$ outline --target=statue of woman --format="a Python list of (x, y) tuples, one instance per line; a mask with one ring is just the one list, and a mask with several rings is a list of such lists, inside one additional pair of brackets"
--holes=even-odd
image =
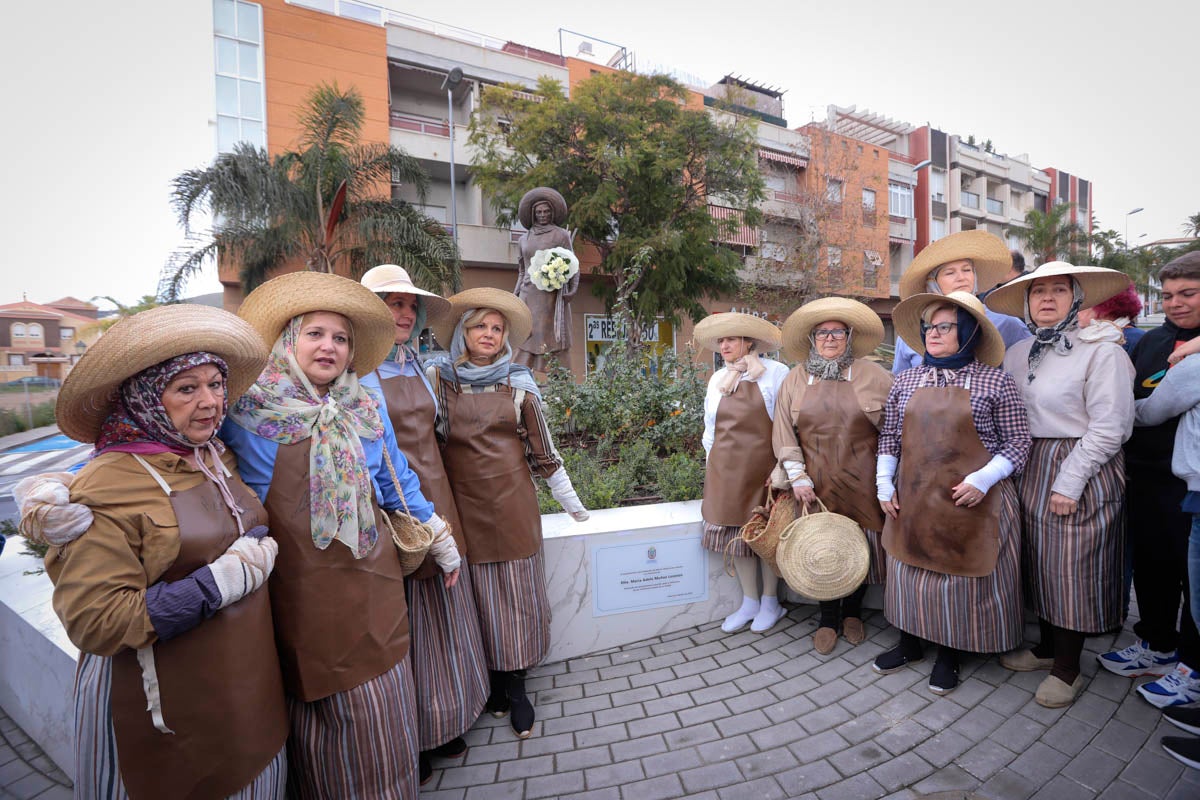
[(533, 315), (533, 331), (526, 341), (514, 344), (514, 362), (541, 373), (548, 372), (552, 356), (564, 367), (570, 368), (570, 352), (572, 337), (570, 300), (579, 288), (579, 273), (574, 274), (559, 290), (547, 291), (537, 288), (530, 279), (528, 270), (535, 253), (557, 247), (573, 250), (571, 234), (561, 226), (566, 222), (568, 209), (565, 200), (559, 192), (546, 186), (529, 190), (522, 198), (518, 208), (518, 218), (527, 231), (518, 242), (518, 275), (514, 293), (528, 305)]

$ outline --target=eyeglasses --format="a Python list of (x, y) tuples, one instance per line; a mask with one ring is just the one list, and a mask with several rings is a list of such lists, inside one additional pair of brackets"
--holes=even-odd
[(957, 323), (946, 322), (931, 324), (921, 323), (921, 328), (922, 336), (926, 335), (932, 331), (936, 331), (941, 336), (947, 336), (954, 329), (958, 327)]
[(832, 339), (836, 341), (840, 341), (844, 339), (848, 336), (849, 331), (845, 329), (819, 329), (813, 331), (813, 337), (817, 340), (821, 340)]

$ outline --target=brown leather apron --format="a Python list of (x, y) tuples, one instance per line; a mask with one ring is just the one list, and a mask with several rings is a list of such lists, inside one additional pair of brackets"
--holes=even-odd
[[(401, 375), (386, 379), (379, 379), (399, 448), (420, 480), (422, 493), (433, 505), (435, 509), (449, 524), (462, 559), (467, 559), (467, 549), (461, 522), (435, 433), (436, 405), (422, 377)], [(409, 576), (409, 580), (422, 580), (443, 574), (432, 555), (428, 555), (419, 569)]]
[[(278, 657), (275, 651), (269, 595), (265, 587), (241, 599), (177, 638), (155, 643), (152, 650), (160, 691), (163, 720), (173, 735), (155, 729), (149, 712), (136, 651), (127, 648), (113, 657), (111, 704), (121, 777), (129, 796), (135, 800), (167, 798), (226, 798), (250, 784), (283, 748), (288, 732), (288, 721)], [(236, 523), (213, 482), (206, 480), (196, 487), (169, 493), (180, 535), (180, 553), (160, 581), (177, 581), (219, 557), (240, 536)], [(235, 478), (228, 485), (241, 508), (246, 529), (267, 522), (258, 498)]]
[(764, 399), (755, 381), (741, 380), (733, 393), (722, 397), (717, 409), (713, 444), (707, 460), (701, 514), (704, 521), (714, 525), (740, 527), (747, 522), (754, 508), (764, 502), (766, 482), (776, 463), (771, 442), (773, 422), (767, 412)]
[(409, 643), (409, 626), (401, 563), (376, 503), (372, 503), (381, 537), (367, 556), (356, 560), (348, 547), (335, 540), (324, 550), (316, 549), (310, 531), (309, 457), (311, 438), (301, 442), (279, 445), (266, 505), (280, 553), (270, 583), (276, 638), (287, 694), (301, 701), (312, 702), (358, 686), (388, 671), (407, 655)]
[(951, 490), (967, 475), (987, 464), (992, 456), (980, 441), (972, 415), (968, 387), (919, 387), (910, 398), (904, 411), (897, 491), (900, 506), (897, 519), (887, 518), (882, 541), (889, 556), (909, 565), (941, 573), (969, 577), (985, 577), (995, 570), (1000, 547), (999, 526), (1000, 491), (990, 491), (976, 507), (955, 506)]
[(525, 456), (524, 433), (517, 418), (511, 386), (501, 384), (496, 391), (465, 392), (445, 381), (445, 413), (449, 421), (449, 434), (442, 453), (446, 472), (450, 480), (471, 557), (470, 563), (494, 563), (528, 558), (538, 551), (542, 543), (541, 519), (536, 491)]
[(884, 523), (884, 516), (877, 500), (874, 480), (876, 461), (878, 431), (862, 410), (852, 385), (848, 382), (814, 380), (805, 390), (802, 402), (793, 414), (793, 425), (805, 458), (806, 469), (815, 486), (814, 491), (829, 511), (848, 516), (865, 529), (881, 531)]

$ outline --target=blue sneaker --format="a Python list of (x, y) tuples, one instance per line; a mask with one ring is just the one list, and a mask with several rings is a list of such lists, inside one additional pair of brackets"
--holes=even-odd
[(1200, 671), (1193, 670), (1181, 661), (1173, 672), (1155, 681), (1144, 684), (1137, 689), (1138, 693), (1151, 704), (1159, 708), (1200, 702)]
[(1137, 643), (1121, 650), (1105, 653), (1097, 656), (1098, 663), (1110, 672), (1127, 677), (1152, 676), (1164, 676), (1172, 672), (1178, 662), (1177, 651), (1161, 652), (1150, 649), (1148, 641), (1140, 639)]

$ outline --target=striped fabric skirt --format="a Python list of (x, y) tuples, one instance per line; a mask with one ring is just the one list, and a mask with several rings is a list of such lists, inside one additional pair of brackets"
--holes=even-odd
[(447, 590), (440, 574), (430, 579), (405, 581), (410, 621), (410, 657), (415, 688), (419, 746), (422, 751), (430, 750), (463, 734), (473, 725), (484, 707), (489, 687), (487, 666), (468, 564), (464, 560), (456, 587)]
[(864, 583), (871, 585), (881, 585), (886, 583), (887, 571), (887, 564), (886, 553), (882, 543), (882, 532), (864, 528), (864, 532), (870, 552), (870, 561), (869, 570)]
[(288, 798), (302, 800), (415, 800), (419, 790), (415, 697), (409, 660), (408, 656), (387, 672), (352, 689), (309, 703), (287, 698), (290, 724)]
[(703, 535), (701, 543), (703, 548), (724, 555), (726, 551), (726, 547), (733, 543), (729, 550), (729, 554), (734, 557), (746, 557), (755, 556), (754, 552), (741, 538), (740, 532), (741, 528), (737, 526), (726, 526), (716, 525), (703, 521)]
[(1075, 439), (1038, 439), (1034, 439), (1025, 472), (1017, 479), (1022, 521), (1022, 568), (1026, 602), (1039, 617), (1061, 628), (1086, 633), (1102, 633), (1120, 624), (1124, 567), (1124, 456), (1121, 450), (1087, 482), (1074, 514), (1058, 517), (1047, 510), (1052, 486), (1062, 464), (1079, 440)]
[(890, 623), (899, 629), (935, 643), (970, 652), (991, 653), (1011, 650), (1021, 642), (1023, 633), (1020, 576), (1019, 506), (1016, 491), (1011, 480), (1005, 479), (990, 490), (1001, 492), (999, 519), (1000, 548), (996, 568), (991, 575), (980, 578), (955, 576), (915, 567), (888, 557), (885, 597), (885, 614)]
[[(110, 704), (112, 663), (110, 658), (81, 652), (75, 679), (74, 715), (75, 721), (75, 762), (74, 797), (78, 800), (128, 800), (119, 772), (117, 750)], [(230, 797), (238, 800), (283, 800), (288, 776), (286, 746), (275, 757), (251, 784)]]
[(488, 669), (499, 671), (512, 671), (530, 668), (540, 663), (549, 650), (551, 611), (546, 591), (543, 553), (541, 549), (532, 556), (518, 560), (470, 565)]

